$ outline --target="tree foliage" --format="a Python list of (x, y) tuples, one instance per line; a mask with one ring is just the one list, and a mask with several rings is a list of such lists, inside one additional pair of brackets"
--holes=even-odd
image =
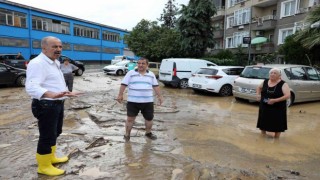
[(128, 45), (133, 52), (138, 56), (142, 56), (147, 58), (151, 61), (159, 61), (164, 58), (169, 57), (179, 57), (181, 52), (180, 48), (179, 37), (179, 33), (173, 29), (165, 27), (160, 27), (155, 21), (151, 22), (143, 19), (135, 26), (130, 34), (126, 39)]
[[(319, 47), (320, 45), (320, 25), (317, 26), (319, 27), (311, 27), (311, 26), (295, 34), (295, 38), (293, 38), (297, 41), (300, 41), (303, 46), (308, 49), (311, 49), (315, 47)], [(311, 24), (320, 23), (320, 6), (317, 6), (308, 14), (306, 22)]]
[(192, 57), (202, 57), (204, 54), (207, 48), (214, 48), (214, 41), (213, 28), (211, 24), (211, 17), (216, 13), (216, 9), (214, 5), (212, 0), (190, 0), (188, 6), (183, 5), (181, 11), (181, 15), (177, 22), (177, 27), (181, 35), (181, 39), (182, 49), (186, 52), (187, 56)]
[(285, 62), (289, 64), (304, 64), (309, 65), (309, 63), (308, 59), (306, 55), (310, 56), (309, 51), (309, 50), (303, 47), (300, 41), (295, 41), (294, 39), (294, 35), (290, 35), (285, 39), (285, 43), (281, 45), (279, 49), (279, 53), (283, 54)]
[(176, 24), (176, 16), (178, 12), (178, 9), (175, 4), (174, 5), (175, 0), (168, 0), (167, 4), (165, 5), (165, 9), (163, 9), (163, 14), (161, 14), (161, 16), (159, 20), (161, 22), (163, 22), (162, 26), (169, 28), (174, 28)]

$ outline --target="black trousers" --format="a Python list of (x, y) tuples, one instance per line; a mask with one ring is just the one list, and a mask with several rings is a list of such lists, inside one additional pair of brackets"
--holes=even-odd
[(51, 153), (51, 146), (57, 145), (56, 144), (57, 138), (62, 132), (63, 121), (64, 113), (64, 100), (41, 100), (33, 99), (32, 104), (32, 112), (34, 116), (38, 119), (38, 123), (39, 133), (40, 134), (38, 143), (37, 152), (37, 153), (42, 155)]

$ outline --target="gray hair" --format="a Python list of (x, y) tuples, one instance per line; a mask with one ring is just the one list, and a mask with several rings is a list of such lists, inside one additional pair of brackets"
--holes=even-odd
[(277, 72), (277, 74), (281, 75), (281, 70), (278, 68), (273, 68), (269, 71), (269, 75), (271, 72)]
[(46, 36), (48, 37), (44, 37), (41, 41), (41, 47), (47, 46), (48, 44), (48, 40), (51, 39), (56, 39), (60, 41), (61, 43), (61, 40), (60, 39), (53, 36)]

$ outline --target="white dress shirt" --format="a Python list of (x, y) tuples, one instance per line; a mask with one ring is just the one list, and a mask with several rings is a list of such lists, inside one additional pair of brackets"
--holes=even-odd
[[(52, 60), (48, 58), (45, 54), (41, 53), (37, 57), (30, 61), (27, 67), (26, 90), (29, 95), (34, 99), (49, 99), (50, 101), (50, 98), (41, 98), (45, 92), (49, 91), (58, 93), (61, 92), (67, 91), (66, 83), (65, 82), (64, 77), (60, 69), (60, 62), (57, 60), (52, 61)], [(66, 98), (62, 98), (60, 99), (64, 99)]]

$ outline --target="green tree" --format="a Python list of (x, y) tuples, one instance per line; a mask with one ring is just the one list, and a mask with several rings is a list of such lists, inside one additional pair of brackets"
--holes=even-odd
[(206, 51), (207, 48), (214, 48), (214, 41), (213, 28), (211, 24), (211, 17), (216, 13), (216, 9), (214, 5), (212, 0), (190, 0), (187, 6), (182, 5), (181, 12), (180, 10), (181, 15), (178, 19), (177, 23), (177, 27), (181, 35), (181, 43), (183, 51), (187, 53), (185, 54), (190, 57), (202, 57)]
[(141, 20), (133, 29), (129, 36), (126, 37), (126, 40), (129, 47), (137, 56), (142, 56), (147, 58), (151, 61), (154, 61), (158, 62), (162, 59), (168, 57), (178, 57), (182, 56), (180, 48), (180, 36), (178, 32), (173, 29), (168, 28), (159, 26), (155, 21), (151, 22), (146, 20)]
[(304, 64), (309, 65), (309, 62), (306, 56), (306, 54), (309, 55), (309, 50), (303, 47), (300, 41), (295, 41), (294, 39), (294, 35), (290, 35), (285, 39), (285, 43), (281, 45), (279, 49), (279, 53), (284, 55), (284, 59), (286, 63), (295, 64)]
[(157, 19), (161, 22), (163, 22), (163, 24), (162, 25), (168, 28), (174, 28), (176, 24), (176, 16), (178, 12), (178, 8), (174, 5), (175, 0), (168, 0), (167, 4), (165, 5), (165, 9), (163, 9), (163, 15), (162, 13), (160, 19)]
[[(318, 27), (311, 27), (311, 26), (297, 33), (296, 34), (294, 39), (297, 41), (300, 41), (302, 45), (306, 48), (311, 49), (315, 47), (319, 47), (320, 43), (320, 25), (316, 26)], [(318, 6), (308, 14), (306, 22), (311, 24), (320, 23), (320, 6)]]

